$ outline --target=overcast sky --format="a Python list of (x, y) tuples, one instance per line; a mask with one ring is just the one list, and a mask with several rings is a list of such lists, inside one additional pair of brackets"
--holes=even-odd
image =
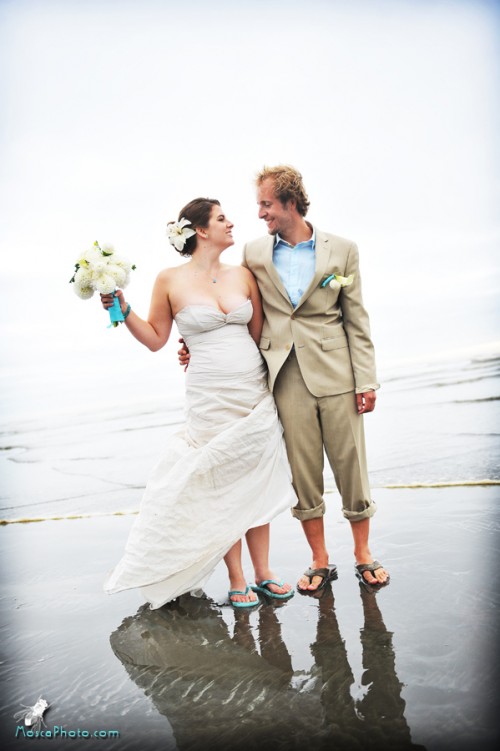
[(498, 339), (495, 321), (500, 274), (498, 200), (499, 168), (497, 134), (500, 130), (498, 98), (499, 3), (469, 0), (243, 0), (235, 1), (105, 0), (0, 0), (0, 48), (2, 117), (0, 127), (0, 240), (2, 248), (2, 327), (9, 364), (63, 359), (70, 369), (75, 357), (94, 358), (105, 347), (125, 359), (145, 357), (124, 330), (108, 330), (97, 300), (80, 301), (68, 283), (77, 253), (97, 239), (109, 242), (139, 266), (126, 295), (139, 314), (146, 315), (153, 278), (161, 268), (180, 261), (165, 239), (165, 225), (187, 201), (198, 195), (218, 197), (235, 225), (236, 246), (227, 252), (226, 261), (239, 263), (243, 242), (266, 232), (257, 216), (252, 177), (263, 164), (292, 163), (302, 172), (311, 201), (310, 220), (322, 229), (351, 238), (359, 244), (365, 294), (380, 366)]

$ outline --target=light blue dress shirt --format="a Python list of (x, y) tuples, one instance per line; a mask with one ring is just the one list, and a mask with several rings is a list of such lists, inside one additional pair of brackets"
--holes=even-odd
[(294, 308), (298, 305), (300, 299), (308, 287), (315, 272), (315, 232), (314, 227), (311, 239), (293, 246), (285, 242), (277, 233), (273, 253), (273, 261)]

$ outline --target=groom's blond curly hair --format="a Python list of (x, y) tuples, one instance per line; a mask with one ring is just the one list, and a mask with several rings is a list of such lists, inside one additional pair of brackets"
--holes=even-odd
[(260, 186), (265, 179), (273, 179), (275, 195), (284, 206), (291, 199), (295, 200), (298, 213), (303, 216), (306, 216), (310, 203), (302, 181), (302, 175), (293, 167), (289, 165), (280, 165), (273, 167), (264, 166), (262, 170), (256, 175), (256, 185)]

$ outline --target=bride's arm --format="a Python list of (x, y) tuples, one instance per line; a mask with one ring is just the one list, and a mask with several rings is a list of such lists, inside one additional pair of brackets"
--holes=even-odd
[(253, 314), (248, 326), (249, 331), (256, 344), (259, 345), (263, 324), (263, 312), (261, 298), (259, 290), (254, 276), (247, 268), (242, 267), (246, 277), (249, 288), (249, 297), (252, 303), (253, 309)]
[[(159, 274), (154, 284), (149, 312), (147, 320), (142, 319), (131, 309), (125, 320), (125, 325), (136, 339), (152, 351), (156, 351), (162, 348), (168, 340), (172, 327), (173, 318), (168, 297), (168, 269)], [(116, 295), (119, 299), (122, 312), (126, 312), (128, 305), (121, 290), (117, 290)], [(101, 295), (103, 306), (107, 309), (112, 303), (112, 295)]]

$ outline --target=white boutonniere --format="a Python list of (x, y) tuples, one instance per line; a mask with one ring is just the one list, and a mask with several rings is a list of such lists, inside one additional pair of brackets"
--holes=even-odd
[(190, 221), (182, 217), (181, 220), (177, 222), (172, 222), (167, 225), (167, 236), (169, 241), (178, 251), (182, 251), (188, 238), (196, 234), (195, 230), (187, 226), (192, 223)]
[(331, 274), (320, 284), (321, 288), (328, 286), (332, 289), (339, 289), (343, 287), (349, 286), (353, 283), (354, 277), (352, 274), (347, 277), (342, 276), (337, 274)]

